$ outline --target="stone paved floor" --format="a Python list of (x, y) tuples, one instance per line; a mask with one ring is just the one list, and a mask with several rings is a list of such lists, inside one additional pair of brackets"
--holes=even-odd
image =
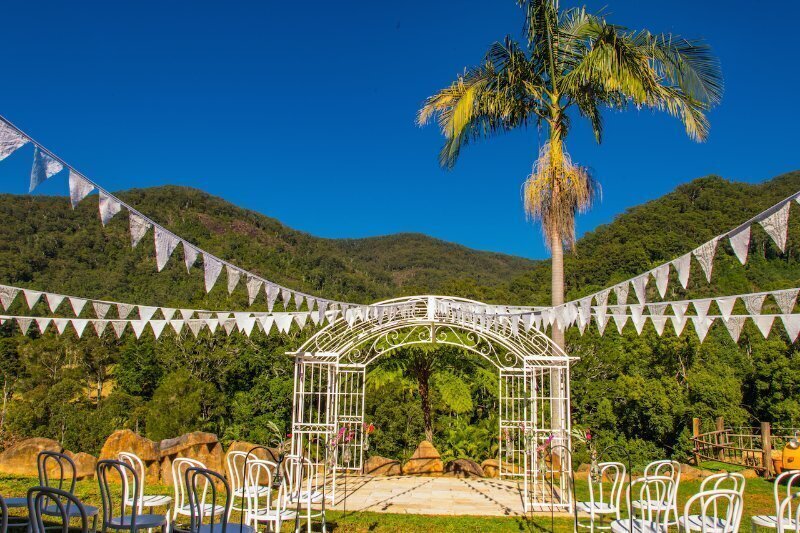
[(389, 477), (347, 476), (346, 481), (340, 478), (337, 484), (336, 505), (332, 507), (338, 510), (422, 514), (498, 516), (520, 516), (524, 515), (522, 484), (511, 480), (441, 477), (395, 476)]

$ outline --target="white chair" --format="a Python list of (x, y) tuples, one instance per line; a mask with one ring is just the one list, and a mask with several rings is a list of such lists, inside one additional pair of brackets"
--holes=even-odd
[[(736, 490), (707, 490), (694, 495), (685, 503), (683, 515), (678, 522), (678, 530), (687, 532), (694, 531), (699, 531), (703, 533), (737, 533), (739, 529), (743, 508), (742, 494)], [(691, 514), (692, 509), (696, 502), (699, 502), (699, 513)]]
[[(662, 502), (666, 502), (674, 491), (674, 479), (670, 476), (659, 476), (651, 475), (633, 480), (628, 486), (626, 496), (630, 517), (617, 519), (611, 522), (611, 532), (616, 533), (666, 533), (668, 529), (668, 514)], [(636, 507), (632, 506), (633, 501), (639, 501), (640, 505)], [(638, 498), (632, 501), (633, 495)]]
[[(246, 481), (247, 491), (247, 508), (246, 521), (251, 524), (254, 530), (258, 531), (259, 523), (266, 523), (274, 532), (280, 532), (283, 522), (296, 519), (297, 513), (293, 510), (287, 509), (286, 484), (281, 483), (275, 498), (273, 500), (271, 489), (273, 478), (272, 473), (276, 471), (276, 464), (272, 462), (263, 460), (248, 461), (248, 469)], [(265, 487), (266, 491), (253, 490)]]
[[(144, 495), (146, 472), (144, 462), (137, 455), (131, 452), (118, 452), (118, 460), (129, 465), (136, 473), (139, 479), (138, 509), (137, 514), (143, 514), (145, 508), (149, 508), (150, 514), (156, 507), (165, 507), (166, 525), (166, 530), (170, 532), (170, 506), (173, 500), (172, 496), (166, 495)], [(134, 506), (134, 495), (132, 494), (134, 485), (133, 480), (128, 479), (128, 471), (125, 469), (119, 469), (123, 474), (123, 496), (126, 506)]]
[[(228, 512), (228, 519), (233, 510), (244, 512), (248, 496), (246, 482), (245, 463), (249, 464), (258, 459), (255, 455), (250, 454), (248, 459), (248, 453), (240, 451), (231, 451), (226, 456), (226, 460), (227, 478), (229, 482), (231, 490), (231, 506)], [(259, 492), (258, 496), (262, 496), (270, 491), (269, 486), (250, 486), (250, 490), (255, 490)], [(237, 506), (236, 502), (237, 498), (241, 500), (241, 506)], [(273, 467), (273, 472), (275, 471), (275, 467)]]
[[(783, 531), (796, 529), (800, 525), (795, 518), (792, 518), (792, 505), (791, 500), (792, 492), (797, 490), (795, 487), (800, 479), (800, 472), (796, 471), (787, 471), (780, 474), (775, 480), (773, 490), (775, 509), (776, 515), (759, 515), (751, 517), (751, 523), (752, 531), (755, 532), (758, 527), (773, 529), (779, 531)], [(785, 482), (785, 497), (780, 497), (781, 487)], [(783, 512), (780, 509), (784, 501), (786, 501), (786, 507)], [(779, 528), (779, 521), (781, 525)]]
[(642, 509), (646, 506), (672, 516), (667, 521), (667, 525), (676, 525), (678, 520), (679, 514), (677, 502), (677, 495), (680, 478), (681, 466), (677, 461), (665, 460), (660, 460), (649, 463), (645, 468), (642, 478), (655, 477), (669, 477), (673, 480), (672, 487), (672, 492), (660, 501), (645, 501), (638, 499), (631, 502), (632, 507), (636, 509)]
[[(300, 510), (300, 517), (307, 521), (307, 531), (311, 533), (311, 522), (313, 518), (323, 517), (322, 509), (313, 509), (313, 505), (320, 506), (326, 497), (323, 491), (319, 490), (318, 481), (319, 474), (315, 465), (306, 456), (287, 455), (282, 464), (284, 472), (284, 481), (286, 485), (286, 498), (287, 504), (291, 510)], [(326, 531), (323, 519), (323, 532)], [(323, 476), (323, 486), (325, 481)]]
[[(179, 516), (192, 517), (192, 510), (188, 498), (185, 476), (186, 472), (189, 468), (195, 468), (206, 469), (206, 467), (202, 462), (192, 459), (179, 457), (174, 460), (171, 468), (175, 499), (175, 503), (173, 507), (173, 512), (172, 521), (176, 522)], [(206, 481), (202, 495), (202, 503), (199, 507), (201, 515), (200, 520), (204, 516), (216, 516), (226, 512), (225, 506), (205, 503), (208, 486)]]
[(605, 530), (610, 529), (610, 525), (602, 525), (603, 518), (614, 519), (620, 519), (620, 501), (625, 484), (626, 474), (625, 466), (621, 463), (615, 462), (606, 462), (597, 464), (599, 479), (593, 483), (590, 476), (589, 483), (589, 502), (576, 502), (578, 512), (590, 515), (590, 523), (577, 521), (578, 527), (589, 528), (592, 532), (596, 529)]
[(794, 531), (794, 533), (800, 533), (800, 506), (795, 506), (796, 510), (795, 517), (793, 520), (791, 517), (791, 505), (794, 500), (800, 497), (800, 492), (787, 496), (781, 503), (778, 509), (777, 521), (776, 526), (777, 531)]

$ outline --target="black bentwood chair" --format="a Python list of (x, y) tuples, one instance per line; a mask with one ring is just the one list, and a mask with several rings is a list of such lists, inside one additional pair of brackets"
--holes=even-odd
[[(28, 489), (27, 497), (30, 526), (29, 533), (45, 533), (47, 529), (60, 529), (61, 533), (75, 533), (74, 529), (70, 532), (70, 520), (80, 518), (80, 533), (89, 533), (89, 515), (85, 506), (75, 495), (70, 492), (51, 487), (41, 486)], [(45, 526), (43, 519), (45, 515), (50, 523), (54, 517), (59, 517), (61, 521), (61, 526)], [(50, 511), (45, 512), (46, 508)]]
[[(135, 469), (127, 463), (116, 460), (102, 460), (97, 463), (96, 471), (102, 500), (102, 533), (111, 530), (125, 530), (134, 533), (142, 529), (151, 529), (165, 526), (167, 520), (164, 515), (140, 513), (140, 479)], [(133, 480), (133, 493), (132, 498), (124, 489), (117, 503), (109, 483), (110, 474), (113, 481), (123, 482), (126, 478)], [(131, 498), (130, 513), (127, 512)], [(130, 490), (130, 483), (126, 486)], [(119, 511), (115, 514), (115, 509)]]
[[(229, 484), (221, 474), (204, 468), (193, 467), (186, 470), (185, 477), (189, 503), (191, 520), (189, 532), (194, 533), (256, 533), (252, 527), (235, 523), (228, 523), (228, 511), (231, 506), (231, 492)], [(225, 512), (219, 515), (208, 511), (214, 509), (223, 503)], [(224, 490), (224, 496), (217, 488), (221, 486)], [(210, 491), (210, 503), (205, 503)], [(208, 525), (203, 522), (206, 517), (209, 521)]]
[[(77, 478), (77, 469), (73, 460), (65, 454), (49, 451), (42, 451), (37, 456), (37, 466), (40, 486), (58, 490), (74, 495)], [(97, 518), (99, 511), (97, 507), (82, 504), (83, 509), (89, 517), (93, 518), (92, 530), (96, 530)], [(60, 509), (54, 504), (43, 507), (42, 513), (47, 516), (60, 516)], [(66, 508), (67, 512), (77, 513), (73, 516), (77, 518), (78, 508), (67, 504)]]

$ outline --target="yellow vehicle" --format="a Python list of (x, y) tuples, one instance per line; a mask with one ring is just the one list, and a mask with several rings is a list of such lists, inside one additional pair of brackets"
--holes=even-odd
[(794, 438), (789, 441), (785, 446), (782, 453), (782, 466), (783, 470), (796, 470), (800, 469), (800, 439), (799, 441), (797, 433)]

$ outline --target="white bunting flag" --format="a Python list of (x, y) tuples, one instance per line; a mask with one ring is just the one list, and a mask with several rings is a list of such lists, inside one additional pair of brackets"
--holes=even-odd
[(680, 316), (674, 315), (669, 317), (672, 323), (676, 336), (680, 336), (684, 328), (687, 321), (687, 317), (682, 315)]
[(773, 315), (760, 315), (751, 317), (753, 321), (761, 332), (765, 339), (769, 336), (774, 320), (775, 316)]
[(122, 208), (122, 204), (113, 197), (100, 189), (99, 194), (99, 212), (102, 225), (106, 226), (113, 217), (120, 212)]
[(169, 321), (171, 326), (177, 335), (180, 335), (183, 329), (184, 325), (184, 320), (178, 319), (174, 319)]
[(140, 305), (138, 308), (139, 316), (141, 320), (146, 321), (150, 320), (155, 313), (158, 309), (157, 307), (145, 306)]
[(691, 319), (694, 325), (695, 331), (701, 343), (703, 342), (711, 325), (712, 325), (715, 319), (714, 317), (702, 316), (692, 316)]
[(718, 238), (715, 238), (692, 251), (693, 253), (700, 264), (702, 269), (706, 276), (708, 282), (710, 282), (712, 273), (714, 259), (718, 240)]
[(683, 288), (685, 289), (689, 282), (689, 275), (692, 264), (692, 254), (690, 253), (681, 256), (673, 261), (672, 264), (678, 274), (678, 280)]
[(650, 319), (658, 335), (661, 336), (663, 333), (666, 322), (668, 317), (664, 316), (650, 316)]
[(749, 224), (735, 233), (731, 235), (729, 239), (732, 249), (742, 265), (746, 263), (748, 255), (751, 233), (751, 228)]
[(796, 342), (795, 341), (800, 333), (800, 315), (792, 314), (784, 314), (780, 316), (789, 339), (791, 343)]
[(710, 309), (711, 300), (694, 300), (693, 304), (696, 311), (696, 316), (704, 318), (708, 315), (709, 307)]
[(92, 304), (96, 317), (100, 319), (104, 319), (110, 309), (110, 304), (94, 301), (93, 300)]
[(646, 287), (649, 280), (649, 272), (632, 279), (632, 283), (635, 293), (640, 304), (644, 304), (646, 299)]
[(610, 293), (610, 289), (606, 289), (595, 294), (595, 300), (598, 306), (603, 308), (607, 307), (608, 297)]
[(197, 311), (197, 317), (202, 320), (207, 320), (211, 318), (212, 318), (213, 314), (214, 313)]
[(84, 299), (70, 296), (68, 299), (75, 315), (77, 317), (80, 315), (88, 300)]
[(205, 322), (202, 320), (187, 320), (186, 323), (195, 338), (197, 338), (201, 330), (205, 326)]
[(249, 297), (249, 305), (253, 305), (254, 302), (261, 288), (262, 284), (262, 280), (253, 276), (248, 276), (247, 283), (247, 289)]
[(234, 268), (229, 265), (226, 265), (227, 279), (227, 285), (228, 293), (232, 294), (239, 281), (241, 276), (241, 272)]
[(616, 302), (618, 305), (627, 303), (629, 290), (629, 282), (628, 281), (618, 284), (613, 287), (616, 297), (617, 301)]
[(671, 304), (673, 310), (673, 314), (678, 317), (684, 317), (686, 312), (688, 308), (688, 302), (675, 302)]
[(112, 320), (111, 322), (112, 328), (115, 334), (118, 339), (122, 336), (127, 326), (128, 322), (127, 320)]
[(33, 321), (33, 319), (25, 317), (16, 317), (16, 321), (22, 333), (22, 335), (26, 335)]
[(663, 302), (661, 303), (648, 303), (647, 305), (650, 315), (655, 316), (663, 316), (668, 304)]
[(199, 250), (185, 241), (183, 241), (184, 257), (184, 261), (187, 269), (187, 273), (191, 271), (191, 267), (196, 263), (197, 258), (199, 254)]
[(641, 335), (644, 325), (646, 319), (643, 314), (644, 306), (642, 305), (633, 305), (630, 307), (631, 315), (631, 319), (637, 332), (637, 334)]
[(135, 335), (137, 339), (140, 338), (144, 330), (144, 329), (148, 322), (145, 320), (131, 320), (130, 323)]
[(29, 309), (33, 309), (33, 308), (42, 296), (42, 292), (24, 289), (23, 291), (25, 299)]
[(751, 294), (742, 296), (742, 299), (749, 314), (752, 315), (759, 315), (764, 301), (766, 297), (766, 294)]
[[(304, 328), (307, 322), (308, 317), (309, 313), (298, 313), (294, 315), (294, 319), (300, 329)], [(517, 319), (518, 321), (518, 317), (516, 317)]]
[(178, 238), (173, 234), (158, 226), (154, 226), (154, 236), (156, 256), (157, 269), (159, 272), (163, 269), (173, 252), (180, 242)]
[(274, 317), (267, 315), (269, 316), (263, 316), (258, 319), (260, 326), (262, 330), (265, 334), (269, 334), (272, 327), (274, 323)]
[(325, 317), (326, 317), (326, 313), (329, 303), (327, 300), (318, 300), (318, 323), (324, 323)]
[(167, 308), (163, 307), (162, 306), (161, 311), (165, 320), (169, 321), (173, 318), (177, 310), (173, 308)]
[(45, 297), (51, 312), (55, 313), (56, 310), (62, 302), (64, 300), (65, 296), (57, 294), (47, 293), (46, 292)]
[(213, 288), (222, 270), (222, 263), (215, 258), (207, 254), (203, 254), (204, 270), (204, 275), (205, 289), (207, 293)]
[(19, 293), (19, 289), (12, 287), (4, 286), (0, 286), (0, 302), (6, 311), (13, 303)]
[(654, 269), (653, 268), (652, 274), (655, 280), (657, 289), (661, 298), (664, 298), (667, 288), (669, 279), (670, 265), (669, 263), (665, 263)]
[(92, 322), (92, 324), (97, 336), (100, 337), (102, 336), (108, 324), (108, 320), (97, 319)]
[(794, 308), (798, 294), (798, 289), (789, 289), (791, 290), (777, 291), (772, 293), (773, 297), (781, 310), (783, 314), (791, 314)]
[(69, 172), (69, 186), (71, 206), (74, 209), (80, 201), (81, 201), (92, 192), (95, 188), (93, 184), (78, 174), (71, 170)]
[(283, 305), (284, 308), (288, 310), (289, 305), (292, 298), (292, 294), (290, 290), (287, 288), (283, 288), (282, 286), (281, 291), (281, 297)]
[(59, 334), (63, 334), (66, 329), (67, 325), (70, 323), (70, 319), (58, 318), (54, 318), (53, 321), (56, 327)]
[(190, 309), (180, 309), (180, 314), (182, 318), (186, 321), (190, 320), (193, 316), (194, 314), (194, 310)]
[(612, 313), (612, 317), (617, 327), (619, 333), (621, 334), (626, 323), (628, 319), (628, 315), (626, 314)]
[(75, 318), (71, 320), (72, 325), (76, 332), (78, 337), (81, 338), (85, 329), (89, 322), (87, 319)]
[(289, 333), (292, 322), (292, 315), (287, 313), (279, 313), (274, 316), (276, 326), (279, 332), (284, 333)]
[(738, 342), (739, 339), (744, 326), (744, 324), (746, 317), (744, 316), (732, 316), (724, 322), (731, 337), (734, 342)]
[(129, 228), (132, 247), (135, 248), (147, 232), (152, 226), (152, 224), (142, 217), (131, 211), (129, 214)]
[(34, 157), (30, 179), (30, 187), (29, 192), (31, 192), (39, 185), (54, 175), (63, 170), (63, 165), (48, 154), (44, 152), (37, 146), (34, 151)]
[(125, 319), (128, 317), (135, 307), (134, 305), (122, 303), (117, 303), (118, 317), (121, 319)]
[(35, 319), (36, 322), (39, 329), (42, 334), (46, 332), (47, 326), (51, 323), (52, 319), (50, 318), (44, 317), (40, 317)]
[(730, 317), (732, 313), (733, 308), (737, 300), (737, 296), (730, 296), (732, 297), (716, 298), (715, 301), (721, 312), (724, 321), (727, 321)]
[(206, 320), (205, 318), (206, 325), (212, 334), (216, 333), (219, 324), (219, 320), (214, 318), (207, 318)]
[(30, 140), (9, 125), (4, 121), (0, 120), (0, 162), (18, 149), (26, 144)]
[(158, 339), (161, 335), (167, 323), (167, 320), (150, 320), (149, 323), (153, 331), (155, 338)]
[(597, 325), (599, 334), (602, 336), (607, 325), (609, 318), (607, 314), (604, 312), (602, 313), (598, 313), (595, 320)]
[(265, 283), (265, 291), (267, 299), (268, 308), (269, 312), (272, 312), (280, 290), (277, 286), (271, 283)]
[(310, 313), (314, 310), (316, 302), (316, 299), (312, 298), (311, 296), (307, 296), (306, 299), (306, 303), (307, 309)]
[(784, 252), (786, 247), (789, 215), (789, 211), (791, 202), (786, 201), (777, 211), (758, 222), (773, 240), (780, 250)]
[(249, 337), (251, 334), (256, 322), (256, 317), (247, 317), (242, 321), (242, 325), (238, 325), (239, 329), (243, 332)]

